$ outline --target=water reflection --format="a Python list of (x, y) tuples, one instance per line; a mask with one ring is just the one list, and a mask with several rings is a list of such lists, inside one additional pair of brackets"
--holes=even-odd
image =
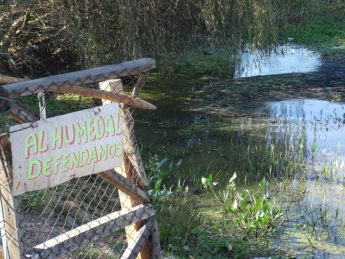
[(262, 75), (271, 75), (289, 73), (303, 73), (312, 72), (318, 69), (322, 62), (320, 53), (308, 49), (298, 45), (288, 44), (289, 45), (279, 46), (268, 53), (257, 50), (249, 50), (241, 53), (239, 59), (239, 63), (236, 67), (234, 78), (241, 78)]
[[(344, 254), (345, 237), (343, 221), (345, 214), (345, 170), (344, 166), (345, 160), (345, 104), (311, 99), (307, 100), (290, 100), (270, 103), (265, 107), (266, 112), (276, 120), (267, 127), (268, 136), (275, 134), (276, 138), (281, 140), (287, 145), (293, 145), (298, 138), (299, 144), (303, 143), (303, 149), (309, 151), (305, 154), (308, 176), (305, 181), (295, 181), (294, 185), (303, 184), (305, 193), (301, 201), (289, 211), (290, 223), (286, 226), (284, 240), (278, 245), (292, 251), (299, 256), (310, 255), (321, 257), (329, 257), (340, 256)], [(316, 248), (311, 252), (306, 253), (306, 249), (313, 241)], [(313, 232), (307, 227), (314, 228)]]
[(290, 138), (286, 144), (290, 144), (293, 136), (298, 137), (304, 136), (304, 142), (307, 147), (314, 148), (318, 158), (315, 167), (318, 168), (327, 162), (332, 163), (335, 158), (339, 167), (345, 160), (345, 104), (319, 100), (309, 99), (305, 100), (301, 99), (296, 99), (269, 103), (266, 108), (270, 116), (278, 119), (273, 127), (268, 127), (268, 132), (279, 132), (279, 139), (286, 139), (286, 134)]
[[(179, 179), (185, 180), (187, 185), (199, 180), (204, 176), (211, 174), (219, 181), (226, 184), (229, 178), (235, 171), (246, 187), (261, 180), (265, 176), (269, 178), (285, 179), (286, 173), (297, 179), (305, 172), (299, 171), (295, 166), (288, 169), (284, 168), (295, 160), (299, 163), (306, 163), (307, 178), (302, 181), (298, 180), (296, 184), (303, 185), (305, 194), (300, 203), (290, 211), (291, 224), (286, 227), (286, 240), (278, 245), (288, 249), (293, 245), (292, 251), (296, 252), (300, 256), (306, 253), (305, 248), (309, 248), (310, 244), (296, 235), (305, 236), (303, 227), (296, 230), (296, 226), (302, 226), (306, 224), (315, 224), (312, 222), (320, 217), (319, 212), (328, 211), (331, 223), (327, 228), (330, 236), (317, 242), (320, 249), (311, 253), (322, 256), (324, 251), (334, 254), (339, 247), (345, 244), (345, 234), (340, 233), (343, 225), (332, 222), (337, 212), (340, 219), (345, 217), (345, 170), (344, 166), (345, 160), (345, 104), (312, 99), (294, 99), (268, 103), (256, 114), (251, 117), (227, 118), (216, 118), (196, 113), (178, 112), (170, 115), (170, 120), (176, 122), (168, 125), (162, 124), (158, 131), (156, 127), (160, 122), (153, 123), (151, 129), (145, 129), (152, 132), (156, 130), (158, 134), (145, 134), (145, 140), (153, 146), (162, 147), (159, 153), (162, 158), (166, 157), (172, 160), (173, 173), (170, 177), (172, 184)], [(277, 196), (286, 196), (287, 203), (291, 202), (290, 196), (294, 189), (286, 189)], [(301, 160), (295, 159), (299, 154), (302, 149)], [(160, 136), (164, 133), (164, 146)], [(326, 241), (329, 247), (322, 247)], [(156, 135), (156, 139), (148, 138)]]
[[(188, 92), (188, 85), (192, 80), (187, 80), (185, 76), (181, 81), (171, 80), (167, 82), (172, 99), (163, 98), (158, 110), (152, 113), (149, 120), (136, 120), (138, 136), (144, 145), (143, 154), (148, 157), (158, 153), (160, 159), (169, 158), (169, 183), (173, 185), (181, 179), (186, 185), (193, 186), (194, 182), (200, 182), (201, 177), (212, 174), (217, 181), (226, 183), (233, 173), (237, 172), (239, 183), (245, 184), (246, 188), (254, 185), (265, 176), (269, 179), (276, 177), (280, 182), (286, 172), (299, 176), (306, 170), (308, 174), (305, 181), (296, 181), (298, 185), (303, 185), (305, 194), (300, 204), (292, 213), (290, 226), (291, 234), (287, 234), (283, 246), (300, 246), (292, 249), (293, 252), (300, 251), (299, 255), (308, 254), (305, 250), (311, 247), (305, 238), (304, 229), (300, 227), (321, 217), (319, 213), (326, 209), (333, 221), (338, 210), (338, 218), (345, 218), (345, 171), (344, 167), (345, 157), (345, 104), (312, 99), (296, 99), (268, 103), (255, 115), (248, 117), (238, 117), (214, 116), (203, 112), (195, 111), (186, 108), (190, 103), (181, 97), (181, 92)], [(241, 62), (236, 71), (236, 77), (285, 73), (315, 71), (321, 64), (321, 59), (318, 53), (299, 47), (290, 45), (290, 47), (281, 47), (268, 57), (257, 51), (244, 53)], [(344, 226), (330, 222), (329, 227), (329, 237), (316, 244), (320, 250), (310, 252), (320, 256), (325, 252), (334, 254), (339, 247), (345, 245), (345, 233), (340, 233)], [(288, 169), (284, 168), (299, 155), (296, 149), (296, 155), (287, 154), (293, 144), (298, 150), (301, 145), (303, 163), (306, 162), (307, 166), (302, 172), (292, 168)], [(279, 194), (287, 196), (286, 201), (291, 202), (291, 188)], [(176, 104), (175, 96), (182, 100), (184, 104), (180, 106)], [(316, 213), (304, 214), (306, 208)], [(302, 241), (295, 233), (304, 236)], [(275, 154), (270, 152), (273, 145)], [(330, 247), (323, 247), (327, 242)]]

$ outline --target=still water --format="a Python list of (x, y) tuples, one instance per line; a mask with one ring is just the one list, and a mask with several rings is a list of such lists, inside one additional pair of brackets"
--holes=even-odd
[[(278, 132), (277, 137), (286, 141), (285, 143), (291, 145), (295, 134), (299, 136), (309, 152), (306, 156), (307, 174), (305, 181), (293, 180), (292, 185), (303, 185), (304, 193), (302, 198), (289, 212), (292, 220), (285, 227), (283, 240), (279, 245), (292, 251), (299, 256), (310, 256), (340, 258), (345, 254), (345, 237), (343, 220), (345, 213), (345, 117), (345, 104), (313, 99), (299, 100), (294, 99), (278, 102), (268, 103), (266, 108), (270, 116), (277, 118), (276, 124), (267, 126), (268, 133)], [(315, 233), (307, 230), (310, 226), (315, 227)], [(310, 249), (310, 243), (314, 243), (315, 249)]]
[(345, 161), (345, 130), (345, 107), (344, 103), (312, 99), (294, 99), (284, 101), (268, 103), (267, 106), (268, 114), (279, 119), (279, 123), (271, 130), (280, 132), (279, 138), (283, 139), (288, 133), (302, 131), (305, 138), (306, 145), (310, 147), (314, 146), (317, 150), (317, 154), (323, 158), (323, 162), (330, 161), (336, 158), (338, 162), (338, 166), (342, 165), (341, 161)]
[(246, 50), (239, 54), (239, 62), (236, 68), (234, 76), (236, 78), (241, 78), (262, 75), (272, 75), (288, 73), (304, 73), (316, 71), (322, 64), (321, 56), (319, 53), (297, 45), (289, 44), (287, 45), (279, 46), (267, 53), (263, 51), (255, 50)]
[[(242, 184), (254, 185), (264, 177), (277, 178), (277, 186), (272, 189), (281, 190), (275, 195), (277, 203), (281, 203), (284, 208), (290, 203), (290, 198), (297, 189), (303, 190), (303, 194), (295, 205), (288, 210), (289, 219), (276, 242), (277, 246), (293, 253), (298, 257), (307, 256), (340, 256), (345, 253), (345, 226), (343, 222), (345, 215), (345, 103), (314, 99), (289, 99), (273, 102), (268, 100), (257, 109), (244, 116), (238, 113), (231, 116), (218, 116), (194, 110), (188, 96), (194, 96), (194, 84), (208, 84), (204, 82), (195, 81), (195, 77), (184, 74), (175, 73), (172, 79), (166, 81), (166, 85), (154, 80), (148, 84), (149, 98), (160, 107), (157, 111), (144, 115), (144, 120), (138, 120), (137, 128), (139, 139), (143, 144), (144, 154), (159, 154), (160, 159), (165, 159), (174, 173), (169, 176), (169, 180), (173, 183), (181, 179), (187, 185), (200, 180), (202, 176), (213, 175), (218, 181), (226, 183), (235, 171)], [(230, 69), (224, 69), (230, 73), (225, 77), (237, 78), (288, 73), (307, 73), (315, 71), (322, 65), (320, 53), (291, 44), (279, 47), (267, 54), (259, 51), (243, 52), (239, 57), (238, 65)], [(306, 165), (302, 176), (291, 177), (289, 187), (279, 186), (279, 182), (286, 172), (284, 165), (295, 158), (295, 154), (285, 156), (285, 162), (273, 170), (268, 158), (271, 154), (270, 150), (273, 145), (279, 154), (292, 152), (301, 154), (300, 160)], [(318, 235), (309, 229), (316, 226)], [(321, 222), (320, 215), (326, 215)]]

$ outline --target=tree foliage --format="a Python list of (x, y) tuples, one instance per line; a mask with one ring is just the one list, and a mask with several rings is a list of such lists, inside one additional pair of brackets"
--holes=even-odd
[[(0, 5), (0, 43), (1, 50), (0, 71), (6, 72), (11, 71), (15, 73), (38, 76), (47, 72), (54, 73), (58, 71), (73, 69), (71, 65), (81, 68), (116, 62), (145, 55), (153, 55), (158, 56), (165, 52), (178, 52), (186, 48), (197, 45), (206, 47), (222, 45), (234, 51), (245, 46), (265, 47), (274, 42), (279, 28), (284, 24), (291, 7), (290, 1), (278, 0), (120, 0), (52, 0), (48, 1), (40, 0), (23, 0), (21, 1), (3, 1)], [(294, 4), (304, 4), (304, 0), (293, 0)]]

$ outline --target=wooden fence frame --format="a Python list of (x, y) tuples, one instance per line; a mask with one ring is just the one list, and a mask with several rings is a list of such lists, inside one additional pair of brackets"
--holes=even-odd
[[(123, 116), (123, 130), (125, 135), (123, 164), (120, 170), (111, 170), (99, 173), (97, 175), (118, 189), (122, 211), (112, 213), (67, 232), (36, 246), (33, 250), (51, 249), (85, 232), (101, 226), (105, 226), (110, 222), (115, 222), (118, 227), (125, 228), (128, 244), (127, 248), (121, 258), (160, 258), (160, 247), (158, 226), (154, 217), (155, 213), (151, 206), (147, 191), (147, 179), (135, 136), (131, 130), (133, 130), (133, 121), (126, 121), (126, 117), (130, 111), (126, 109), (128, 105), (144, 109), (155, 109), (155, 106), (139, 98), (140, 91), (146, 82), (149, 70), (155, 68), (155, 60), (146, 58), (133, 61), (54, 76), (31, 80), (27, 80), (0, 75), (0, 83), (8, 82), (9, 84), (0, 86), (0, 95), (4, 99), (0, 105), (0, 110), (13, 118), (19, 123), (36, 121), (40, 116), (11, 101), (12, 97), (32, 95), (50, 91), (61, 93), (70, 93), (103, 99), (103, 104), (114, 102), (120, 102), (120, 111)], [(20, 239), (22, 230), (18, 227), (17, 200), (11, 193), (12, 174), (10, 144), (7, 134), (0, 134), (0, 157), (1, 161), (0, 170), (0, 210), (0, 221), (2, 241), (4, 245), (4, 257), (12, 259), (23, 258), (23, 249)], [(121, 77), (139, 75), (131, 96), (127, 96), (123, 92)], [(80, 85), (99, 81), (100, 90), (87, 88)], [(130, 216), (134, 216), (131, 221), (123, 221)], [(147, 243), (149, 238), (151, 246)]]

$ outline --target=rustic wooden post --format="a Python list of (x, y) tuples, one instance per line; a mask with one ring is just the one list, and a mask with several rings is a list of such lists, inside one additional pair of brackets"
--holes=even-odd
[(38, 96), (39, 108), (40, 115), (40, 119), (45, 119), (47, 118), (46, 113), (46, 107), (45, 96), (44, 92), (39, 92), (37, 96)]
[[(21, 249), (19, 237), (19, 231), (16, 219), (16, 212), (18, 207), (16, 199), (12, 197), (11, 190), (11, 183), (12, 179), (10, 171), (12, 169), (8, 167), (8, 162), (4, 152), (1, 139), (0, 140), (1, 145), (0, 150), (0, 161), (1, 159), (0, 168), (0, 192), (1, 196), (0, 201), (1, 205), (0, 207), (2, 215), (5, 235), (2, 239), (3, 241), (3, 249), (5, 258), (16, 259), (21, 258)], [(7, 136), (2, 135), (2, 139)]]
[[(155, 218), (151, 221), (153, 222), (152, 227), (151, 240), (151, 257), (155, 259), (157, 258), (157, 259), (161, 257), (160, 237), (158, 224), (156, 218)], [(144, 86), (148, 78), (148, 72), (145, 72), (140, 74), (138, 79), (132, 91), (132, 97), (136, 98), (140, 96), (140, 92)], [(140, 153), (137, 149), (137, 151), (140, 156)]]
[[(137, 185), (145, 190), (147, 186), (147, 181), (145, 173), (140, 154), (137, 149), (136, 141), (133, 132), (132, 134), (133, 124), (131, 121), (127, 121), (128, 116), (131, 116), (125, 106), (121, 104), (121, 115), (123, 119), (122, 124), (125, 138), (124, 141), (124, 153), (123, 164), (122, 168), (118, 170), (120, 174), (133, 181)], [(123, 192), (119, 190), (120, 201), (122, 210), (128, 210), (138, 205), (142, 204), (142, 201), (135, 199)], [(110, 91), (116, 93), (123, 93), (123, 88), (122, 83), (120, 79), (112, 80), (105, 81), (100, 83), (100, 88), (105, 91)], [(128, 245), (131, 246), (133, 242), (136, 242), (136, 239), (140, 232), (142, 225), (141, 223), (137, 223), (126, 227), (126, 233)], [(145, 242), (138, 255), (138, 258), (143, 259), (150, 259), (150, 248), (148, 242)], [(103, 100), (103, 104), (111, 103), (111, 101)]]
[[(32, 80), (23, 81), (19, 79), (0, 75), (0, 83), (11, 83), (0, 87), (0, 94), (2, 98), (0, 105), (0, 110), (20, 123), (27, 122), (35, 122), (46, 131), (44, 122), (59, 124), (57, 120), (46, 119), (44, 97), (44, 92), (71, 93), (83, 96), (103, 99), (103, 103), (116, 102), (120, 104), (120, 114), (123, 119), (122, 126), (124, 139), (123, 148), (123, 158), (110, 165), (94, 172), (98, 176), (118, 189), (122, 210), (90, 221), (76, 228), (49, 239), (33, 247), (25, 247), (25, 252), (38, 256), (54, 255), (69, 251), (67, 243), (74, 242), (73, 238), (86, 239), (82, 235), (88, 233), (88, 240), (93, 241), (96, 237), (92, 231), (106, 235), (107, 232), (102, 232), (105, 228), (114, 229), (125, 228), (128, 242), (123, 258), (160, 258), (159, 234), (156, 220), (154, 218), (155, 212), (150, 204), (149, 197), (146, 192), (148, 183), (141, 156), (134, 133), (134, 123), (129, 106), (144, 109), (156, 109), (156, 107), (148, 102), (139, 98), (139, 93), (147, 78), (149, 70), (155, 67), (155, 61), (151, 59), (141, 59), (120, 64), (95, 68)], [(7, 135), (0, 134), (0, 229), (5, 258), (13, 259), (26, 257), (22, 243), (21, 220), (18, 211), (16, 195), (34, 190), (45, 189), (52, 186), (46, 183), (33, 186), (19, 184), (18, 179), (24, 179), (18, 175), (23, 173), (24, 167), (18, 165), (22, 158), (22, 152), (10, 152), (23, 144), (22, 138), (33, 129), (21, 125), (11, 126), (11, 148)], [(111, 80), (100, 83), (100, 87), (103, 91), (81, 86), (85, 84), (99, 82), (112, 78), (120, 78), (130, 75), (139, 75), (131, 97), (124, 94), (121, 80)], [(26, 107), (12, 100), (12, 97), (38, 94), (40, 107), (40, 117)], [(106, 107), (99, 107), (87, 110), (91, 114), (96, 114), (107, 109), (112, 113), (118, 112), (118, 106), (113, 104)], [(76, 117), (70, 117), (71, 122), (87, 116), (84, 110)], [(63, 182), (68, 179), (56, 177), (54, 186)], [(120, 143), (115, 140), (108, 141), (122, 144), (122, 139)], [(62, 251), (60, 245), (66, 245)], [(12, 177), (14, 172), (17, 177)]]

